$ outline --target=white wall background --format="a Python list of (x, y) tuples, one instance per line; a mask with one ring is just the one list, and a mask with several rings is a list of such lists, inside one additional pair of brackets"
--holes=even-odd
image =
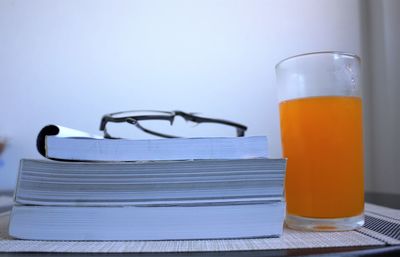
[(300, 1), (238, 0), (203, 0), (199, 1), (169, 0), (132, 1), (124, 0), (109, 1), (101, 0), (40, 0), (34, 1), (12, 0), (0, 0), (0, 134), (9, 137), (9, 146), (2, 157), (5, 163), (0, 169), (0, 189), (10, 189), (14, 187), (19, 158), (38, 158), (35, 147), (35, 138), (41, 127), (49, 123), (56, 123), (96, 133), (101, 115), (110, 112), (129, 109), (149, 109), (197, 111), (205, 115), (235, 120), (249, 126), (248, 135), (265, 135), (269, 136), (271, 157), (279, 157), (281, 153), (274, 65), (283, 58), (300, 53), (325, 50), (335, 50), (351, 52), (361, 55), (360, 14), (360, 3), (355, 0), (304, 0)]

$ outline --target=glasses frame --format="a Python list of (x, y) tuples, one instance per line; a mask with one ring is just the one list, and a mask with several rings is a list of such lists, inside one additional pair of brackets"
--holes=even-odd
[[(130, 111), (117, 112), (103, 115), (100, 125), (100, 131), (103, 131), (104, 135), (104, 138), (113, 139), (122, 139), (120, 138), (111, 136), (107, 130), (107, 123), (111, 122), (116, 123), (128, 123), (135, 126), (135, 127), (144, 132), (152, 135), (164, 138), (181, 138), (181, 137), (173, 135), (158, 132), (146, 128), (141, 125), (139, 121), (146, 120), (165, 120), (170, 122), (172, 126), (176, 116), (182, 117), (186, 121), (190, 121), (198, 124), (203, 123), (212, 123), (225, 125), (233, 127), (236, 129), (236, 137), (244, 137), (247, 127), (241, 124), (234, 122), (226, 120), (221, 119), (209, 118), (196, 115), (193, 113), (189, 113), (181, 111), (169, 111), (147, 110), (134, 110)], [(114, 117), (117, 116), (122, 115), (125, 113), (133, 113), (136, 112), (152, 112), (155, 114), (143, 115), (129, 115), (122, 117)]]

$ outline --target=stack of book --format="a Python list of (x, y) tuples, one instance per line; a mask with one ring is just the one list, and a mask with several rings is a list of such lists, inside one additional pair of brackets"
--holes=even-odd
[(22, 160), (20, 167), (15, 196), (15, 202), (10, 219), (9, 232), (11, 236), (24, 239), (45, 240), (177, 240), (231, 238), (276, 237), (282, 234), (284, 212), (283, 189), (284, 174), (286, 163), (284, 159), (266, 159), (266, 137), (139, 140), (115, 140), (80, 138), (59, 138), (48, 136), (46, 144), (46, 156), (57, 159), (80, 161)]

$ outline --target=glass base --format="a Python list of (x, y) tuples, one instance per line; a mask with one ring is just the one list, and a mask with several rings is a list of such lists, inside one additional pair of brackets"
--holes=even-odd
[(288, 227), (298, 230), (317, 231), (344, 231), (353, 230), (359, 228), (364, 225), (364, 215), (362, 214), (357, 216), (344, 218), (327, 219), (315, 218), (308, 218), (287, 214), (285, 220)]

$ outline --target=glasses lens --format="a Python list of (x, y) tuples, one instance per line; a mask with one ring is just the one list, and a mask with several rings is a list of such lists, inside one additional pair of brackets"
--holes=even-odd
[(228, 126), (222, 124), (212, 123), (196, 123), (189, 121), (184, 120), (182, 117), (176, 116), (172, 126), (169, 122), (153, 121), (140, 121), (140, 125), (146, 128), (160, 133), (182, 137), (223, 137), (236, 136), (236, 131), (234, 127)]

